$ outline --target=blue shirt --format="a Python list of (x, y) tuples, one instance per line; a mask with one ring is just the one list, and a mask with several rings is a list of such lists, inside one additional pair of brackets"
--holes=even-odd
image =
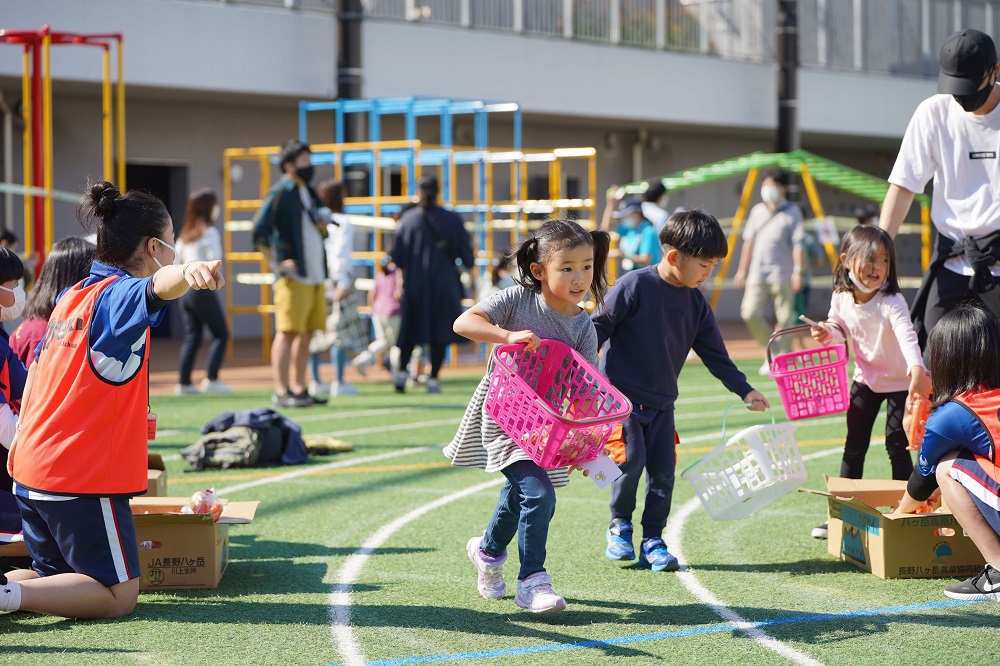
[[(127, 381), (139, 371), (145, 351), (146, 333), (149, 327), (160, 323), (164, 315), (164, 301), (152, 295), (152, 276), (144, 278), (133, 277), (123, 270), (94, 260), (89, 277), (84, 280), (84, 286), (90, 286), (110, 276), (121, 276), (103, 290), (97, 300), (88, 337), (91, 360), (100, 375), (109, 381), (118, 382)], [(41, 356), (45, 342), (44, 338), (36, 349), (36, 354)]]
[(607, 295), (605, 309), (593, 316), (599, 346), (607, 345), (600, 363), (600, 369), (611, 382), (635, 404), (660, 409), (671, 407), (678, 395), (677, 380), (690, 350), (694, 349), (710, 371), (731, 391), (741, 398), (753, 390), (743, 373), (730, 360), (712, 310), (701, 291), (693, 288), (673, 286), (660, 277), (655, 265), (633, 271), (621, 277)]
[(648, 265), (654, 265), (661, 260), (661, 248), (656, 230), (648, 220), (644, 220), (635, 228), (628, 228), (620, 224), (617, 230), (620, 237), (618, 247), (626, 258), (631, 258), (638, 255), (649, 255), (651, 259)]
[(925, 434), (918, 456), (916, 467), (920, 474), (926, 477), (934, 475), (937, 463), (950, 451), (963, 450), (988, 458), (991, 456), (991, 438), (979, 418), (963, 405), (951, 400), (935, 410), (927, 420)]

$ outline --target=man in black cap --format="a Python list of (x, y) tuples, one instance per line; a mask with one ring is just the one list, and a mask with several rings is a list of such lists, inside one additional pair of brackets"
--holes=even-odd
[(916, 192), (922, 192), (931, 177), (934, 183), (931, 217), (939, 233), (933, 258), (910, 311), (923, 348), (927, 334), (941, 318), (963, 301), (976, 300), (1000, 315), (1000, 293), (994, 276), (1000, 276), (1000, 207), (1000, 109), (1000, 88), (996, 84), (1000, 69), (994, 42), (988, 34), (967, 28), (950, 36), (941, 49), (938, 94), (923, 101), (912, 116), (889, 180), (890, 185), (880, 215), (880, 226), (894, 236), (905, 218)]

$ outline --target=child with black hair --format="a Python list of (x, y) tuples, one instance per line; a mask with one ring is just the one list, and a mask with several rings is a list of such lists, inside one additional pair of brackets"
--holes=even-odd
[[(874, 423), (884, 401), (886, 405), (885, 446), (890, 460), (892, 479), (899, 480), (908, 479), (914, 468), (903, 424), (905, 405), (916, 394), (928, 398), (931, 389), (907, 306), (898, 284), (894, 244), (888, 233), (874, 225), (857, 225), (846, 234), (842, 242), (840, 260), (834, 272), (833, 294), (827, 320), (835, 323), (852, 338), (855, 366), (847, 416), (847, 433), (840, 471), (840, 477), (861, 479)], [(834, 338), (831, 327), (823, 325), (812, 328), (811, 335), (822, 344), (830, 344)], [(826, 539), (829, 525), (825, 522), (811, 531), (814, 538)]]
[(934, 396), (917, 462), (897, 509), (897, 513), (912, 513), (939, 488), (947, 506), (984, 557), (986, 564), (980, 573), (963, 581), (946, 586), (943, 593), (952, 599), (1000, 601), (1000, 461), (998, 451), (1000, 437), (1000, 318), (978, 304), (965, 304), (945, 315), (931, 331), (928, 342), (930, 367)]
[(34, 358), (35, 349), (44, 336), (50, 316), (55, 306), (58, 296), (65, 290), (88, 276), (95, 256), (96, 247), (85, 239), (78, 237), (68, 237), (55, 243), (47, 256), (36, 284), (27, 295), (23, 321), (11, 336), (10, 344), (16, 355), (25, 365), (29, 365)]
[(674, 426), (674, 405), (678, 395), (677, 380), (690, 350), (694, 350), (711, 372), (753, 411), (762, 411), (770, 406), (766, 398), (747, 383), (745, 375), (731, 362), (711, 307), (698, 287), (710, 277), (719, 261), (729, 253), (726, 237), (715, 217), (699, 209), (677, 213), (669, 217), (659, 235), (663, 255), (658, 264), (623, 275), (609, 293), (605, 304), (593, 317), (599, 345), (607, 344), (599, 368), (632, 403), (634, 409), (623, 425), (625, 460), (619, 464), (623, 474), (612, 484), (611, 519), (606, 535), (606, 557), (615, 560), (635, 560), (632, 519), (638, 486), (645, 471), (647, 478), (639, 563), (656, 571), (679, 569), (678, 559), (671, 554), (661, 536), (670, 510), (675, 475)]
[(88, 277), (62, 293), (52, 313), (45, 338), (38, 346), (25, 387), (17, 434), (7, 461), (23, 523), (24, 540), (33, 568), (0, 575), (0, 611), (28, 610), (76, 618), (113, 618), (131, 614), (138, 597), (140, 568), (138, 546), (128, 498), (146, 492), (149, 328), (161, 322), (166, 305), (193, 289), (219, 290), (225, 283), (220, 260), (175, 263), (173, 223), (161, 200), (138, 190), (123, 194), (109, 182), (92, 183), (76, 208), (81, 224), (96, 220), (97, 255)]
[[(7, 452), (15, 437), (18, 418), (16, 407), (22, 396), (27, 379), (27, 369), (11, 348), (6, 333), (0, 328), (0, 463), (3, 467), (0, 471), (0, 542), (6, 540), (4, 536), (21, 532), (21, 523), (19, 514), (15, 516), (9, 509), (13, 503), (10, 494), (12, 490), (12, 481), (6, 470)], [(23, 274), (23, 265), (16, 253), (6, 247), (0, 246), (0, 321), (11, 321), (20, 317), (25, 305), (25, 293), (18, 283)]]
[[(556, 219), (544, 222), (535, 235), (521, 243), (514, 254), (519, 272), (516, 285), (496, 293), (458, 316), (453, 331), (474, 341), (497, 344), (524, 344), (527, 351), (538, 349), (541, 339), (560, 340), (577, 350), (589, 363), (596, 364), (598, 346), (593, 324), (579, 304), (592, 292), (600, 304), (607, 287), (606, 266), (610, 243), (609, 234), (599, 231), (588, 232), (572, 220)], [(500, 471), (507, 479), (492, 517), (482, 537), (474, 536), (467, 543), (467, 553), (477, 570), (479, 594), (487, 599), (502, 599), (507, 589), (502, 573), (508, 543), (517, 535), (520, 566), (515, 604), (538, 614), (565, 609), (565, 600), (553, 591), (551, 578), (544, 568), (549, 524), (554, 513), (556, 500), (554, 488), (568, 484), (567, 468), (547, 471), (534, 462), (484, 410), (492, 369), (492, 361), (469, 403), (453, 441), (443, 452), (457, 466), (479, 467), (488, 472)]]

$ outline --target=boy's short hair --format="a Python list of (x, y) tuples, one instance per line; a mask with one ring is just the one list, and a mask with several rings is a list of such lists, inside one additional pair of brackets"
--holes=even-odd
[(766, 170), (763, 174), (762, 180), (765, 179), (770, 179), (777, 184), (787, 187), (790, 185), (791, 179), (790, 173), (787, 171), (778, 167), (773, 167)]
[(643, 200), (647, 202), (657, 202), (663, 195), (667, 193), (667, 189), (660, 180), (651, 180), (647, 182), (647, 188), (643, 195)]
[(727, 257), (729, 250), (727, 239), (717, 219), (712, 215), (701, 209), (679, 211), (669, 217), (659, 235), (659, 243), (666, 248), (673, 248), (687, 256), (713, 259)]
[(296, 140), (290, 140), (283, 148), (279, 155), (279, 168), (284, 170), (285, 164), (295, 161), (301, 153), (312, 153), (309, 144)]

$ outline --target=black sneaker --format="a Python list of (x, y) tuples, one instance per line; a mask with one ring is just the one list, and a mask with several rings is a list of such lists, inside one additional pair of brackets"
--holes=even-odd
[(300, 393), (296, 394), (292, 394), (296, 399), (308, 401), (310, 405), (315, 404), (324, 405), (328, 403), (329, 399), (330, 398), (311, 395), (307, 390), (304, 390)]
[(824, 522), (823, 524), (811, 530), (811, 537), (818, 539), (828, 539), (828, 522)]
[(944, 594), (952, 599), (969, 600), (987, 600), (1000, 601), (1000, 570), (987, 563), (981, 573), (964, 581), (949, 585), (944, 589)]
[(306, 393), (304, 397), (292, 393), (287, 391), (279, 397), (276, 393), (272, 395), (272, 403), (278, 407), (291, 408), (299, 408), (308, 407), (314, 404), (314, 399)]

